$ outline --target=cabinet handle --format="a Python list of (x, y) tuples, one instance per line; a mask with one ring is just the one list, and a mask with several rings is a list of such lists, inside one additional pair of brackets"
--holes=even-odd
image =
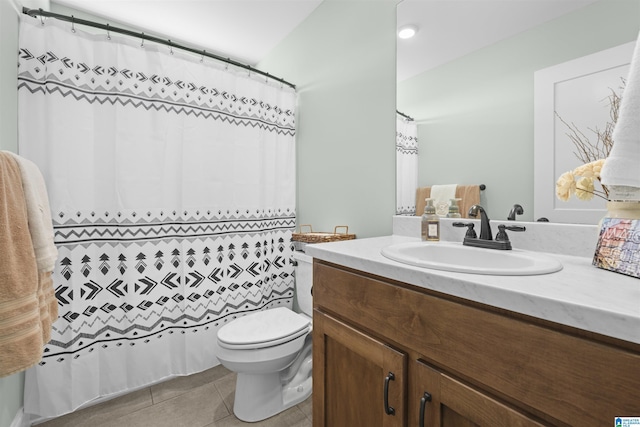
[(424, 392), (424, 394), (420, 402), (419, 424), (419, 427), (424, 427), (425, 412), (426, 408), (426, 403), (431, 401), (432, 397), (428, 392)]
[(389, 406), (388, 401), (389, 381), (394, 380), (395, 380), (395, 376), (392, 372), (388, 372), (390, 373), (385, 377), (384, 386), (384, 405), (385, 413), (388, 415), (395, 415), (395, 410), (394, 408)]

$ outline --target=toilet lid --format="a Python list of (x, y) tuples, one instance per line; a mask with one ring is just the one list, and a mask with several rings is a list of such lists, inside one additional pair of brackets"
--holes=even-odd
[(221, 344), (225, 344), (229, 346), (239, 346), (257, 348), (269, 346), (286, 341), (286, 338), (293, 338), (307, 332), (310, 326), (310, 321), (306, 316), (302, 316), (285, 307), (278, 307), (278, 308), (257, 312), (238, 318), (222, 327), (218, 332), (218, 339)]

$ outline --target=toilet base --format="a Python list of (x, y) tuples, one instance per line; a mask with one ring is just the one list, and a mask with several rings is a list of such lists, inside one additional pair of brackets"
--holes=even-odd
[(303, 401), (311, 395), (312, 388), (311, 383), (311, 377), (304, 380), (301, 384), (295, 386), (281, 385), (281, 372), (265, 374), (257, 374), (237, 373), (234, 407), (234, 413), (238, 419), (247, 422), (255, 422), (263, 420), (275, 415)]

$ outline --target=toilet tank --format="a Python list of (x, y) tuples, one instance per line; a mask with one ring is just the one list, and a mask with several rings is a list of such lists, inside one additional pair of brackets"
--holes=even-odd
[(313, 258), (299, 251), (294, 251), (292, 256), (296, 264), (294, 269), (295, 273), (295, 292), (297, 305), (300, 312), (312, 318), (313, 312), (312, 292), (313, 278)]

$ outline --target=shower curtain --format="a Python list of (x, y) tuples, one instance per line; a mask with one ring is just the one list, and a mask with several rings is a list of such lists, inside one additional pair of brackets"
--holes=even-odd
[(418, 150), (417, 125), (412, 121), (407, 120), (401, 116), (397, 114), (396, 122), (396, 215), (414, 215), (416, 207), (416, 193), (418, 182)]
[(140, 388), (168, 377), (193, 373), (216, 365), (216, 331), (229, 320), (247, 313), (278, 305), (291, 307), (294, 283), (290, 238), (295, 226), (295, 91), (246, 72), (229, 70), (214, 61), (132, 39), (106, 34), (88, 34), (64, 22), (26, 18), (21, 23), (19, 45), (19, 153), (38, 164), (47, 182), (59, 255), (53, 277), (60, 313), (40, 364), (26, 372), (25, 412), (46, 418), (67, 413), (94, 399)]

